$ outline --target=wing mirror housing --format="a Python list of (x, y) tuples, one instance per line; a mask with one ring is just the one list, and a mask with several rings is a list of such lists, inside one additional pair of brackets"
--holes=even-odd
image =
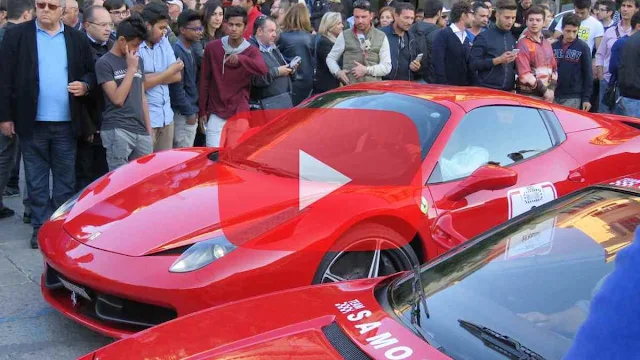
[(470, 175), (459, 183), (456, 187), (450, 190), (444, 197), (448, 200), (454, 202), (461, 200), (474, 193), (484, 190), (498, 190), (510, 187), (517, 183), (518, 175), (514, 170), (496, 165), (489, 164), (481, 166)]

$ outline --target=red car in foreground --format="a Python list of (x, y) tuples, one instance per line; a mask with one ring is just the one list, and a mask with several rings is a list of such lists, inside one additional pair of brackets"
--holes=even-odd
[(272, 121), (231, 149), (193, 148), (153, 153), (102, 177), (61, 207), (39, 231), (39, 244), (45, 261), (41, 290), (46, 300), (63, 314), (99, 332), (114, 337), (124, 337), (141, 330), (202, 309), (263, 294), (313, 284), (390, 275), (432, 259), (488, 229), (561, 196), (620, 175), (640, 171), (640, 140), (637, 119), (589, 114), (507, 93), (485, 89), (430, 86), (401, 82), (382, 82), (347, 86), (318, 96)]
[(614, 181), (612, 185), (591, 187), (546, 204), (474, 239), (419, 269), (420, 281), (415, 281), (416, 270), (386, 277), (312, 286), (261, 296), (208, 309), (150, 329), (102, 348), (83, 358), (96, 360), (125, 359), (242, 359), (246, 358), (333, 359), (559, 359), (568, 351), (576, 333), (588, 314), (591, 299), (614, 268), (616, 254), (633, 240), (635, 230), (640, 223), (640, 173)]

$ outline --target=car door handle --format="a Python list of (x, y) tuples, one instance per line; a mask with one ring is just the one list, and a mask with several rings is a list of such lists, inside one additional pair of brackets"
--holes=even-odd
[(438, 244), (447, 250), (461, 244), (467, 240), (467, 238), (455, 230), (453, 224), (453, 220), (450, 212), (447, 212), (437, 218), (432, 226), (431, 231), (432, 239)]
[(572, 182), (584, 182), (585, 180), (583, 173), (583, 169), (582, 168), (578, 168), (569, 172), (567, 179)]

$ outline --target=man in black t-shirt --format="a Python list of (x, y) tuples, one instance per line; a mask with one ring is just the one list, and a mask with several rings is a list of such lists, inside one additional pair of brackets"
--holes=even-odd
[(108, 167), (111, 171), (139, 157), (149, 154), (153, 151), (148, 107), (143, 85), (144, 81), (143, 63), (138, 59), (137, 50), (146, 37), (146, 28), (143, 20), (135, 15), (119, 23), (117, 30), (117, 39), (112, 49), (96, 62), (96, 71), (97, 81), (104, 91), (105, 97), (105, 108), (100, 132), (103, 145), (106, 150)]

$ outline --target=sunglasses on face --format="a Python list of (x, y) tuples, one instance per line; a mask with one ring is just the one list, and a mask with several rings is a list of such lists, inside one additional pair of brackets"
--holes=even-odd
[(43, 10), (48, 7), (50, 11), (51, 10), (54, 11), (58, 9), (61, 6), (52, 4), (51, 3), (39, 2), (40, 3), (36, 3), (37, 8)]

